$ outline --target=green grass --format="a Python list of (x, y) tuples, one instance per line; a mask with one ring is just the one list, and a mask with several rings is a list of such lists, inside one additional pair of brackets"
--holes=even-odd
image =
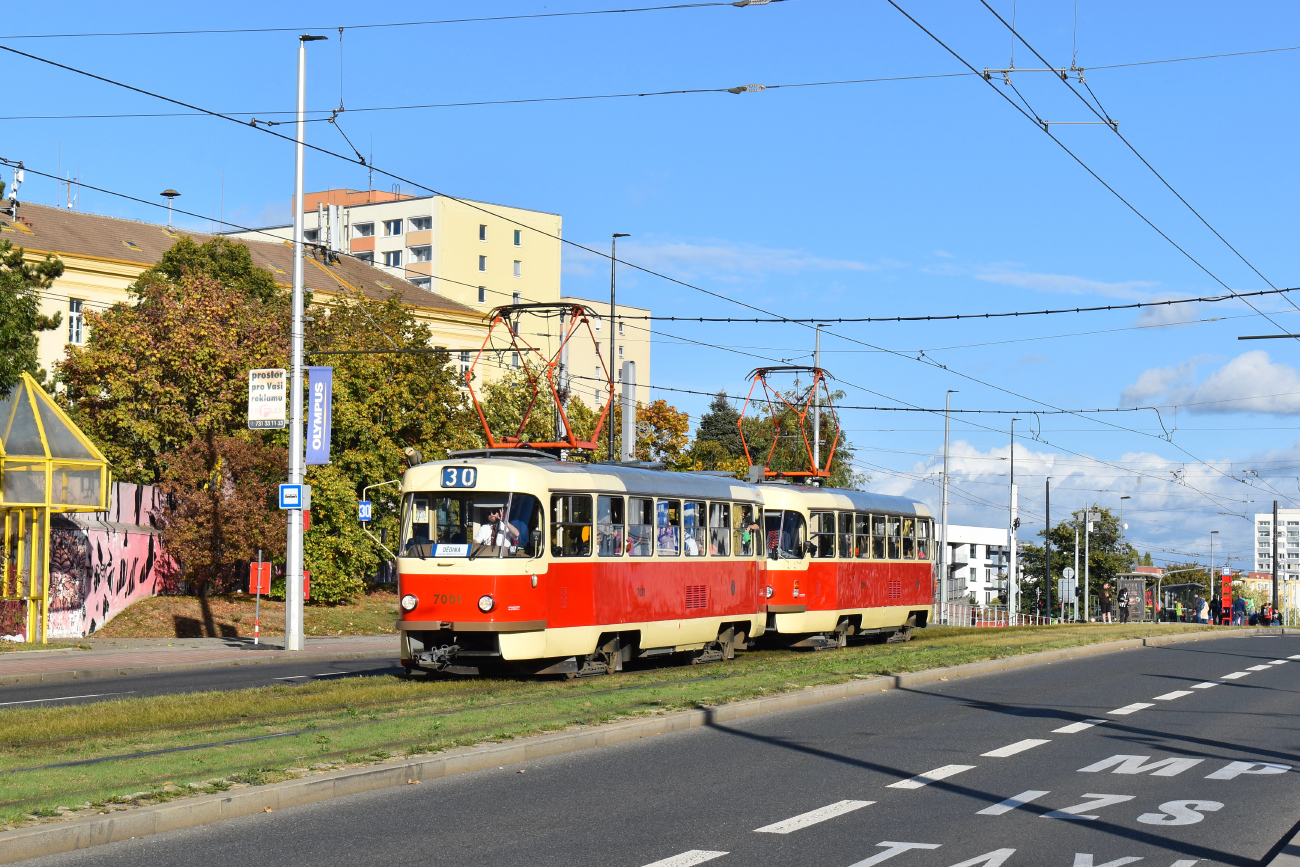
[(86, 650), (90, 649), (90, 645), (76, 642), (61, 642), (57, 640), (47, 644), (27, 642), (0, 641), (0, 653), (25, 651), (40, 650), (73, 649), (79, 649)]
[[(995, 629), (933, 628), (917, 632), (913, 642), (815, 653), (766, 650), (745, 653), (728, 663), (642, 669), (611, 677), (564, 681), (531, 678), (451, 679), (355, 678), (223, 692), (128, 699), (68, 707), (0, 710), (0, 822), (21, 824), (71, 809), (88, 814), (247, 785), (259, 785), (341, 765), (376, 761), (650, 714), (733, 701), (880, 674), (900, 673), (1096, 642), (1202, 629), (1193, 625), (1134, 624)], [(196, 749), (57, 768), (41, 766), (179, 747)], [(278, 736), (239, 744), (229, 741)]]

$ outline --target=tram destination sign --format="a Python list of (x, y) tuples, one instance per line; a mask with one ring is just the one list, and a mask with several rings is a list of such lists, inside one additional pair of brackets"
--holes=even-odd
[(287, 372), (283, 369), (257, 369), (249, 371), (247, 425), (249, 429), (278, 429), (287, 427), (286, 409), (287, 405)]

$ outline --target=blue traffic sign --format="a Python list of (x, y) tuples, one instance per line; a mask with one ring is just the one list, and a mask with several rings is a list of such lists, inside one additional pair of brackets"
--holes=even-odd
[(360, 501), (358, 505), (358, 513), (359, 521), (364, 522), (372, 520), (372, 501)]

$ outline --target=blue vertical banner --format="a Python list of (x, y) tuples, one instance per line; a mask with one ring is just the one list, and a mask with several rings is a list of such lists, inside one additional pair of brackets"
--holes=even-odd
[(311, 366), (307, 368), (309, 376), (308, 405), (306, 440), (306, 465), (324, 465), (330, 463), (330, 450), (332, 415), (332, 390), (333, 372), (332, 367)]

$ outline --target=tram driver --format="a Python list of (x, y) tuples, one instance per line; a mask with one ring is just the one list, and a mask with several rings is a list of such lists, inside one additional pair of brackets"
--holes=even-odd
[(494, 504), (489, 506), (479, 506), (489, 510), (486, 521), (479, 524), (472, 539), (476, 545), (491, 545), (500, 548), (510, 547), (512, 553), (520, 544), (521, 532), (514, 522), (508, 523), (503, 520), (503, 506)]

